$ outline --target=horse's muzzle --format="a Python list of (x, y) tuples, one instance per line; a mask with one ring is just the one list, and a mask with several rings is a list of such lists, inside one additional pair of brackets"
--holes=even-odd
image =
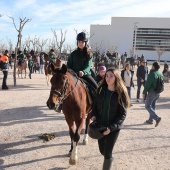
[(47, 105), (50, 110), (55, 109), (55, 104), (52, 102), (47, 102)]

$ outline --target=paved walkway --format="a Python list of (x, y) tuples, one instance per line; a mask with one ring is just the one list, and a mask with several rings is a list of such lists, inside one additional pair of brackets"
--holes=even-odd
[[(50, 88), (46, 84), (45, 76), (41, 74), (33, 74), (31, 79), (17, 79), (17, 87), (13, 87), (13, 82), (12, 71), (10, 70), (8, 81), (9, 89), (8, 91), (2, 91), (0, 88), (0, 170), (65, 170), (101, 170), (103, 159), (98, 150), (97, 141), (89, 139), (89, 145), (85, 146), (82, 144), (83, 136), (81, 137), (78, 149), (79, 161), (76, 166), (70, 166), (67, 155), (70, 148), (70, 139), (68, 133), (68, 128), (63, 115), (50, 110), (46, 107), (46, 103), (49, 93)], [(165, 85), (165, 89), (157, 103), (157, 112), (162, 118), (160, 125), (156, 128), (152, 125), (147, 125), (143, 122), (148, 118), (148, 114), (144, 107), (144, 103), (135, 103), (136, 90), (132, 90), (132, 98), (133, 106), (128, 110), (128, 114), (124, 124), (125, 124), (125, 129), (121, 131), (118, 141), (115, 146), (114, 153), (114, 163), (113, 170), (170, 170), (170, 87), (170, 83)], [(56, 138), (46, 143), (37, 137), (45, 133), (54, 133)], [(2, 82), (2, 72), (0, 72), (0, 79)]]

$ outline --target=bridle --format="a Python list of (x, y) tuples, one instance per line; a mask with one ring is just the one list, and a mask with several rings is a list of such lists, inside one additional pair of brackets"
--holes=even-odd
[(66, 91), (68, 87), (69, 83), (68, 82), (68, 77), (64, 84), (64, 86), (62, 90), (62, 92), (61, 92), (57, 90), (51, 90), (51, 92), (53, 92), (58, 95), (61, 99), (61, 101), (60, 99), (58, 104), (62, 104), (65, 99), (74, 91), (77, 85), (79, 79), (76, 77), (77, 78), (76, 81), (74, 88), (69, 92), (68, 93), (67, 95), (66, 92)]

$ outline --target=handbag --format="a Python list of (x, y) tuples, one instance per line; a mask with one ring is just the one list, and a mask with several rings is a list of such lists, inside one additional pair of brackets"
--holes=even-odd
[(95, 121), (89, 124), (88, 133), (89, 136), (94, 139), (100, 139), (105, 136), (103, 133), (103, 132), (107, 130), (107, 127), (105, 127), (99, 126), (98, 122)]

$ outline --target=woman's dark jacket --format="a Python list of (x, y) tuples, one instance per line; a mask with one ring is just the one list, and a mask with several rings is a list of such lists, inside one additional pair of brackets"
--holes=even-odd
[[(130, 70), (131, 74), (131, 79), (130, 86), (133, 87), (134, 87), (133, 77), (134, 75), (134, 71)], [(121, 73), (122, 80), (125, 82), (124, 76), (124, 72), (127, 70), (122, 70)]]
[[(121, 129), (123, 125), (123, 121), (124, 121), (126, 117), (127, 109), (118, 103), (118, 93), (115, 91), (113, 91), (111, 95), (110, 102), (110, 107), (108, 109), (109, 124), (108, 128), (112, 131), (119, 130)], [(100, 122), (100, 115), (102, 110), (104, 99), (105, 94), (107, 89), (107, 87), (99, 87), (98, 92), (97, 90), (97, 95), (96, 95), (92, 110), (91, 115), (91, 117), (95, 116), (97, 122)], [(125, 97), (126, 96), (122, 95), (123, 102), (126, 107), (126, 102)]]

